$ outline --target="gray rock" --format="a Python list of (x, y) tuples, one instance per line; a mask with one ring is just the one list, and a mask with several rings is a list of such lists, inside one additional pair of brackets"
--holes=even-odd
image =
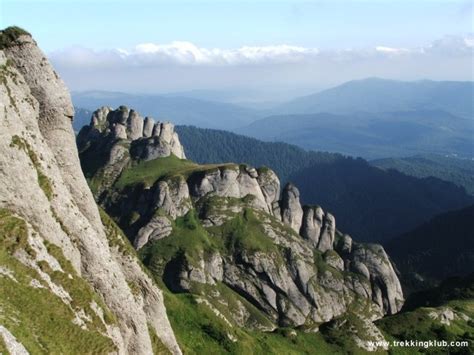
[(156, 159), (170, 156), (171, 152), (170, 146), (160, 139), (155, 136), (142, 141), (141, 140), (140, 144), (142, 148), (141, 150), (137, 150), (138, 154), (137, 155), (143, 160), (152, 160)]
[(251, 177), (245, 170), (241, 170), (237, 165), (228, 165), (226, 166), (220, 166), (204, 172), (200, 172), (193, 175), (190, 180), (190, 188), (191, 194), (195, 200), (202, 198), (208, 195), (214, 195), (222, 197), (226, 197), (243, 198), (249, 195), (253, 196), (252, 205), (254, 208), (270, 212), (263, 193), (256, 178)]
[(380, 307), (384, 313), (389, 314), (397, 313), (402, 307), (404, 299), (400, 282), (388, 257), (381, 245), (374, 244), (362, 245), (358, 244), (353, 247), (352, 260), (365, 265), (372, 285), (372, 298)]
[(327, 264), (339, 270), (339, 271), (343, 271), (344, 269), (344, 262), (342, 258), (336, 252), (329, 250), (324, 255), (324, 259)]
[(341, 250), (340, 250), (342, 254), (350, 254), (352, 250), (352, 239), (349, 235), (345, 234), (344, 233), (341, 243)]
[(129, 113), (129, 116), (127, 120), (127, 128), (128, 138), (131, 140), (135, 140), (142, 137), (143, 135), (143, 128), (144, 124), (143, 119), (137, 112), (132, 109)]
[(174, 125), (172, 123), (168, 122), (164, 122), (160, 124), (160, 132), (159, 136), (161, 140), (162, 140), (166, 143), (170, 144), (173, 139), (174, 127)]
[(156, 209), (160, 209), (172, 218), (174, 219), (180, 216), (184, 216), (192, 207), (188, 187), (183, 177), (177, 177), (175, 180), (159, 181), (154, 188), (153, 202), (150, 204)]
[(317, 206), (318, 207), (305, 206), (303, 209), (303, 217), (301, 229), (300, 233), (302, 237), (309, 241), (309, 242), (313, 248), (316, 248), (319, 242), (323, 221), (324, 213), (321, 207)]
[(93, 112), (91, 120), (91, 125), (101, 131), (105, 129), (108, 125), (107, 117), (112, 109), (110, 107), (106, 107), (104, 106)]
[(260, 169), (257, 177), (257, 181), (261, 189), (270, 213), (280, 217), (280, 213), (277, 209), (277, 213), (275, 213), (275, 207), (278, 207), (278, 201), (280, 193), (280, 182), (278, 176), (271, 169), (263, 168), (265, 169)]
[(146, 116), (148, 117), (145, 117), (143, 129), (143, 137), (147, 137), (145, 138), (151, 137), (153, 132), (154, 126), (154, 122), (153, 118)]
[(158, 122), (154, 124), (152, 132), (152, 136), (154, 136), (159, 137), (161, 133), (161, 124), (162, 123)]
[(171, 153), (175, 155), (177, 157), (181, 159), (186, 159), (184, 148), (181, 144), (179, 140), (178, 134), (175, 132), (173, 132), (172, 138), (170, 143), (171, 149)]
[(328, 250), (332, 250), (335, 238), (335, 233), (336, 225), (334, 216), (329, 213), (326, 213), (323, 220), (323, 226), (318, 244), (317, 248), (321, 251), (324, 252)]
[(280, 202), (281, 214), (283, 223), (287, 224), (294, 230), (299, 233), (302, 223), (303, 214), (303, 210), (300, 203), (299, 196), (299, 191), (292, 183), (288, 183), (285, 187), (282, 193), (282, 197)]
[(134, 247), (138, 250), (150, 241), (158, 240), (166, 237), (170, 235), (172, 231), (172, 226), (171, 222), (168, 217), (160, 216), (155, 216), (144, 226), (140, 229), (134, 241)]
[(114, 136), (118, 139), (127, 139), (127, 134), (126, 127), (123, 125), (118, 123), (113, 126), (113, 132)]

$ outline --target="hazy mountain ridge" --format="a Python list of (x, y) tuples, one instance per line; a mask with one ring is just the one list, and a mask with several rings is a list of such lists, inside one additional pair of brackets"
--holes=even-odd
[(308, 114), (321, 112), (347, 114), (363, 112), (371, 113), (397, 111), (439, 110), (449, 112), (454, 115), (470, 119), (474, 119), (474, 109), (472, 105), (474, 98), (474, 82), (442, 81), (433, 81), (427, 80), (407, 82), (375, 78), (369, 78), (360, 80), (354, 80), (324, 91), (295, 99), (276, 108), (276, 112), (290, 114), (304, 113)]
[(205, 100), (187, 97), (168, 95), (143, 95), (96, 91), (89, 92), (73, 93), (72, 98), (75, 106), (92, 111), (102, 106), (108, 106), (117, 107), (121, 105), (125, 105), (133, 107), (142, 112), (146, 112), (155, 119), (162, 120), (171, 120), (177, 124), (194, 124), (203, 127), (210, 127), (224, 129), (233, 129), (247, 124), (255, 120), (264, 116), (264, 114), (258, 110), (254, 110), (229, 103)]
[(474, 143), (472, 139), (474, 132), (474, 120), (461, 118), (444, 111), (432, 110), (391, 112), (338, 114), (328, 113), (320, 113), (299, 115), (293, 114), (267, 117), (238, 130), (239, 133), (268, 141), (281, 141), (297, 145), (306, 149), (330, 151), (353, 156), (360, 156), (371, 159), (431, 153), (446, 154), (456, 154), (463, 157), (471, 158), (474, 150)]

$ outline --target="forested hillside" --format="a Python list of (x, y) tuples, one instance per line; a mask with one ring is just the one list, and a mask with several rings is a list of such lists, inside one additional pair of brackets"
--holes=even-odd
[(466, 208), (441, 214), (409, 232), (386, 243), (387, 250), (404, 276), (406, 283), (410, 284), (413, 280), (412, 276), (416, 272), (421, 278), (433, 281), (440, 281), (447, 277), (458, 276), (464, 276), (474, 272), (474, 205)]
[(385, 170), (394, 169), (411, 176), (422, 178), (431, 176), (455, 183), (456, 185), (464, 187), (469, 194), (474, 195), (474, 160), (468, 159), (462, 159), (450, 156), (446, 156), (431, 154), (409, 157), (401, 158), (388, 158), (371, 161), (370, 163), (375, 166)]

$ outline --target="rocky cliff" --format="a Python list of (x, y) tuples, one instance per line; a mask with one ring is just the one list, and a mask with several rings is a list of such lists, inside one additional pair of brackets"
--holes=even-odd
[[(68, 90), (29, 34), (17, 28), (9, 28), (0, 32), (0, 321), (0, 330), (7, 350), (13, 353), (134, 353), (147, 354), (160, 350), (181, 353), (166, 315), (161, 291), (142, 267), (134, 252), (126, 248), (127, 243), (113, 222), (103, 213), (102, 218), (81, 170), (71, 123), (74, 113)], [(133, 112), (118, 117), (114, 132), (119, 136), (133, 139), (150, 133), (150, 120), (144, 121)], [(152, 125), (173, 152), (180, 155), (171, 129), (164, 125)]]
[[(365, 347), (363, 339), (380, 339), (382, 335), (371, 321), (399, 311), (403, 303), (401, 286), (388, 256), (380, 245), (361, 244), (337, 230), (335, 217), (318, 206), (301, 206), (298, 188), (288, 183), (280, 192), (280, 181), (274, 172), (266, 167), (256, 169), (244, 164), (199, 165), (185, 159), (182, 147), (155, 155), (146, 153), (148, 148), (167, 146), (170, 141), (159, 136), (115, 134), (117, 122), (128, 122), (131, 110), (121, 106), (117, 111), (102, 107), (93, 114), (90, 126), (79, 132), (78, 141), (82, 165), (98, 201), (113, 217), (124, 230), (153, 274), (163, 280), (168, 289), (176, 293), (186, 292), (194, 295), (199, 302), (207, 305), (230, 325), (268, 331), (281, 327), (303, 327), (309, 331), (317, 331), (323, 325), (354, 315), (364, 326), (365, 336), (354, 334), (355, 338), (360, 337), (359, 345)], [(179, 143), (178, 137), (170, 132), (167, 136)], [(138, 133), (145, 131), (140, 123)]]

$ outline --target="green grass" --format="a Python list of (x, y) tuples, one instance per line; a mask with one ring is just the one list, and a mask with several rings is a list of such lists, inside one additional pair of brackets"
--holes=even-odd
[(102, 223), (104, 226), (109, 246), (110, 248), (117, 247), (118, 251), (125, 255), (136, 257), (136, 254), (135, 250), (130, 243), (128, 239), (124, 234), (120, 228), (100, 206), (99, 211)]
[(223, 255), (231, 255), (244, 250), (249, 253), (260, 252), (271, 254), (272, 259), (281, 260), (279, 247), (264, 233), (262, 225), (251, 209), (245, 208), (242, 213), (238, 213), (231, 219), (220, 226), (205, 228), (200, 224), (195, 210), (189, 211), (185, 216), (177, 218), (173, 223), (173, 230), (170, 236), (156, 241), (145, 246), (140, 252), (141, 258), (148, 267), (157, 275), (161, 275), (166, 264), (173, 259), (180, 257), (184, 257), (186, 261), (192, 265), (196, 265), (202, 258), (219, 251)]
[[(95, 301), (104, 309), (107, 319), (107, 309), (85, 281), (77, 275), (62, 254), (60, 249), (50, 244), (46, 244), (49, 252), (59, 261), (65, 273), (50, 270), (45, 262), (39, 264), (49, 273), (54, 282), (61, 285), (73, 297), (72, 308), (80, 307), (84, 309), (88, 315), (92, 317), (92, 322), (87, 322), (88, 330), (82, 329), (73, 323), (74, 315), (72, 309), (51, 292), (43, 281), (40, 281), (44, 288), (35, 288), (29, 285), (32, 279), (41, 280), (39, 274), (34, 270), (20, 263), (12, 254), (24, 248), (27, 235), (27, 227), (24, 221), (5, 210), (0, 211), (0, 266), (6, 268), (11, 271), (15, 280), (0, 275), (0, 323), (6, 327), (30, 353), (39, 354), (58, 353), (71, 354), (82, 354), (86, 353), (103, 354), (116, 350), (114, 345), (110, 339), (101, 334), (105, 329), (102, 323), (90, 308), (90, 302)], [(72, 279), (67, 275), (71, 273)]]
[(150, 186), (160, 179), (171, 178), (174, 176), (182, 176), (186, 179), (193, 174), (198, 173), (208, 172), (213, 170), (229, 168), (235, 168), (236, 164), (218, 164), (200, 165), (188, 160), (180, 159), (172, 154), (170, 156), (147, 161), (132, 162), (132, 165), (123, 171), (121, 175), (115, 184), (115, 187), (120, 190), (127, 186), (138, 184), (145, 184), (146, 186)]
[[(325, 260), (325, 255), (318, 250), (314, 250), (313, 253), (313, 258), (318, 274), (319, 275), (324, 274), (322, 273), (329, 272), (336, 279), (343, 279), (343, 273), (339, 270), (335, 268), (328, 264)], [(333, 251), (329, 251), (328, 255), (330, 255), (334, 252)]]
[[(215, 315), (206, 305), (197, 303), (193, 295), (189, 294), (173, 294), (163, 286), (165, 302), (171, 324), (181, 348), (185, 354), (273, 354), (277, 355), (284, 354), (298, 355), (303, 354), (345, 354), (343, 350), (326, 342), (321, 334), (315, 333), (305, 333), (299, 330), (295, 330), (296, 336), (291, 335), (291, 329), (280, 329), (273, 332), (265, 332), (237, 327), (231, 327), (223, 320)], [(236, 343), (230, 340), (227, 333), (236, 338)]]
[(27, 226), (25, 222), (21, 218), (14, 216), (9, 210), (1, 208), (0, 211), (0, 243), (3, 249), (5, 249), (8, 253), (13, 254), (18, 250), (24, 250), (30, 255), (34, 255), (35, 253), (28, 243), (27, 239), (28, 237)]
[[(359, 347), (354, 338), (355, 334), (364, 341), (367, 340), (376, 340), (368, 334), (363, 321), (355, 314), (351, 312), (349, 312), (340, 317), (320, 327), (320, 332), (326, 342), (338, 348), (343, 350), (345, 354), (363, 355), (368, 354), (369, 352)], [(383, 349), (378, 349), (379, 350), (370, 353), (371, 354), (387, 354)]]
[(183, 255), (190, 264), (197, 263), (206, 254), (222, 248), (215, 239), (212, 239), (205, 229), (198, 222), (195, 210), (191, 210), (185, 216), (177, 218), (173, 223), (173, 230), (170, 236), (146, 245), (140, 252), (141, 257), (145, 265), (150, 268), (153, 273), (161, 276), (165, 265), (173, 259)]
[(244, 250), (251, 253), (258, 252), (270, 253), (275, 255), (280, 253), (277, 245), (266, 235), (261, 222), (255, 214), (253, 210), (249, 208), (245, 208), (243, 213), (238, 214), (233, 218), (225, 223), (221, 226), (208, 228), (210, 233), (223, 241), (229, 253), (233, 253), (237, 251)]
[(240, 305), (243, 305), (249, 314), (249, 318), (246, 322), (245, 326), (254, 329), (265, 327), (266, 329), (270, 329), (274, 328), (274, 325), (268, 317), (261, 311), (248, 301), (225, 284), (217, 281), (215, 285), (194, 285), (193, 292), (202, 296), (208, 300), (214, 307), (230, 321), (233, 322), (232, 313), (239, 314)]
[(5, 343), (2, 336), (0, 336), (0, 354), (4, 354), (9, 355), (10, 353), (8, 351)]
[(198, 167), (198, 165), (188, 160), (180, 159), (173, 155), (168, 157), (160, 158), (148, 161), (141, 161), (124, 170), (115, 185), (115, 188), (122, 189), (126, 186), (141, 183), (150, 186), (156, 181), (165, 176), (173, 173), (184, 172), (188, 170), (192, 170)]

